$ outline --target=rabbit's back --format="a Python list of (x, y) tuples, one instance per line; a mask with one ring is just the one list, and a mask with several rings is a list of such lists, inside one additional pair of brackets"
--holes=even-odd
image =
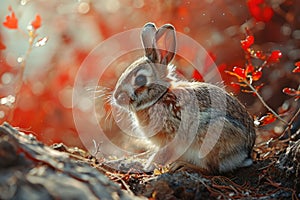
[[(251, 152), (254, 145), (256, 136), (252, 117), (247, 111), (245, 107), (233, 96), (228, 93), (223, 89), (214, 85), (206, 83), (194, 83), (198, 86), (194, 88), (196, 93), (200, 112), (198, 120), (200, 121), (197, 138), (190, 148), (190, 152), (187, 151), (186, 155), (183, 155), (183, 159), (187, 159), (191, 161), (188, 157), (192, 157), (198, 152), (198, 155), (206, 156), (197, 160), (194, 156), (194, 164), (203, 166), (210, 171), (215, 172), (223, 172), (230, 171), (236, 168), (249, 165), (251, 161)], [(203, 154), (198, 146), (203, 146)], [(209, 138), (203, 143), (203, 137)], [(206, 152), (208, 148), (210, 151)]]
[[(167, 93), (152, 106), (148, 109), (140, 111), (136, 113), (136, 119), (139, 126), (154, 144), (161, 147), (167, 145), (175, 138), (176, 134), (180, 134), (183, 139), (194, 137), (190, 147), (183, 154), (179, 160), (188, 162), (212, 172), (217, 172), (228, 171), (238, 167), (242, 166), (244, 161), (249, 157), (255, 141), (255, 132), (252, 118), (241, 103), (234, 97), (221, 88), (212, 84), (197, 82), (178, 81), (173, 83)], [(180, 126), (188, 128), (180, 129)], [(169, 155), (173, 152), (167, 152)], [(182, 125), (181, 123), (187, 123)]]

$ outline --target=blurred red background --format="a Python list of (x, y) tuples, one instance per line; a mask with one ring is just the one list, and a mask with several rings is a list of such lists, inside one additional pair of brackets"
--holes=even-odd
[[(262, 81), (266, 84), (261, 91), (263, 97), (274, 109), (278, 108), (284, 101), (291, 98), (281, 92), (283, 88), (288, 86), (296, 88), (300, 78), (291, 74), (295, 61), (300, 60), (300, 2), (296, 0), (250, 0), (246, 1), (234, 0), (206, 0), (202, 1), (192, 0), (171, 0), (167, 1), (157, 0), (104, 0), (94, 1), (84, 0), (76, 1), (68, 0), (63, 2), (58, 0), (48, 1), (39, 0), (35, 1), (26, 0), (16, 1), (2, 0), (0, 4), (0, 20), (4, 22), (6, 16), (10, 14), (9, 5), (13, 9), (19, 21), (19, 29), (26, 31), (26, 27), (34, 18), (37, 13), (42, 17), (42, 25), (37, 32), (41, 38), (47, 36), (49, 40), (44, 47), (34, 48), (27, 59), (25, 71), (25, 82), (18, 94), (17, 106), (9, 106), (6, 100), (9, 95), (15, 96), (17, 84), (15, 78), (19, 71), (20, 65), (17, 61), (20, 56), (24, 55), (28, 47), (28, 39), (18, 31), (7, 29), (1, 24), (0, 33), (0, 41), (4, 46), (0, 52), (0, 110), (0, 122), (7, 121), (13, 125), (33, 134), (46, 143), (63, 142), (68, 145), (83, 147), (75, 127), (72, 114), (72, 91), (76, 74), (82, 62), (92, 49), (102, 41), (117, 33), (134, 28), (140, 28), (147, 22), (151, 21), (160, 26), (166, 23), (172, 23), (178, 31), (187, 35), (199, 42), (205, 49), (213, 54), (217, 65), (222, 66), (221, 71), (224, 81), (229, 85), (227, 89), (236, 93), (252, 114), (261, 115), (267, 110), (250, 94), (240, 93), (238, 88), (231, 87), (229, 83), (236, 79), (222, 72), (226, 69), (230, 70), (235, 66), (243, 66), (245, 60), (243, 51), (239, 41), (245, 37), (246, 26), (255, 37), (255, 48), (268, 52), (278, 49), (282, 52), (283, 56), (279, 64), (265, 70)], [(101, 78), (115, 83), (119, 73), (111, 70)], [(193, 74), (185, 74), (190, 80)]]

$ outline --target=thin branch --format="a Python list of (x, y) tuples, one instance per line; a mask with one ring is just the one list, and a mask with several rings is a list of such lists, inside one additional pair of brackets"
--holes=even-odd
[(254, 87), (246, 80), (244, 80), (244, 83), (253, 91), (264, 106), (278, 119), (286, 125), (288, 125), (288, 122), (287, 122), (282, 118), (270, 107), (269, 107), (262, 97)]
[[(290, 120), (288, 124), (287, 125), (287, 126), (279, 138), (279, 139), (283, 137), (288, 130), (290, 130), (291, 127), (293, 123), (296, 118), (300, 113), (300, 107), (298, 110), (293, 116)], [(290, 134), (289, 137), (290, 139)]]
[[(23, 85), (24, 81), (24, 73), (26, 65), (26, 62), (33, 48), (34, 43), (37, 36), (37, 35), (35, 32), (35, 30), (31, 30), (33, 31), (30, 31), (28, 35), (29, 35), (28, 42), (29, 40), (29, 46), (25, 54), (22, 58), (20, 65), (20, 71), (18, 75), (17, 76), (16, 81), (15, 94), (15, 101), (12, 107), (9, 111), (8, 116), (8, 121), (12, 121), (14, 116), (14, 111), (19, 101), (19, 97), (20, 91)], [(24, 32), (20, 30), (19, 30), (23, 35), (24, 33)]]

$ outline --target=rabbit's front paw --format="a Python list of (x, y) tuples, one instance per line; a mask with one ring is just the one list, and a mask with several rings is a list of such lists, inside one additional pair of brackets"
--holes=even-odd
[(209, 174), (208, 170), (205, 169), (190, 163), (185, 161), (177, 160), (177, 161), (171, 164), (170, 164), (169, 168), (169, 172), (172, 173), (184, 171), (192, 172), (196, 172), (202, 174), (208, 175)]

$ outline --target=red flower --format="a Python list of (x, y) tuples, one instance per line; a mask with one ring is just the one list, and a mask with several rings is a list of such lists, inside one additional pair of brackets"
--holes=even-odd
[(37, 14), (34, 21), (31, 22), (31, 24), (34, 29), (38, 29), (41, 25), (41, 18), (39, 14)]
[(2, 50), (6, 49), (6, 47), (2, 42), (0, 39), (0, 50)]
[(250, 73), (253, 73), (255, 69), (253, 65), (250, 64), (246, 66), (246, 72), (245, 70), (246, 75)]
[(246, 68), (246, 70), (242, 68), (238, 67), (234, 67), (232, 71), (233, 72), (227, 71), (225, 72), (231, 75), (236, 76), (239, 80), (239, 82), (241, 82), (248, 77), (249, 78), (251, 77), (253, 81), (256, 81), (260, 79), (262, 75), (262, 72), (259, 70), (255, 70), (254, 66), (250, 65), (247, 65)]
[(248, 35), (245, 40), (241, 40), (241, 45), (244, 50), (249, 50), (247, 49), (251, 47), (250, 46), (254, 43), (254, 36), (250, 35)]
[(255, 81), (259, 80), (261, 78), (262, 74), (263, 73), (259, 70), (255, 71), (255, 69), (253, 65), (247, 65), (246, 69), (245, 74), (248, 78), (248, 76), (252, 77), (252, 80)]
[(262, 51), (257, 51), (254, 53), (254, 57), (259, 59), (264, 60), (266, 56), (265, 55)]
[(200, 81), (203, 81), (203, 79), (202, 75), (198, 72), (199, 71), (195, 69), (193, 72), (193, 76), (192, 74), (194, 80), (202, 82)]
[(231, 73), (231, 71), (224, 71), (227, 73), (233, 76), (236, 76), (239, 80), (237, 81), (242, 82), (245, 78), (246, 80), (246, 77), (245, 70), (239, 67), (234, 67)]
[(264, 83), (259, 84), (261, 85), (255, 86), (255, 88), (258, 92), (264, 85)]
[(260, 126), (268, 125), (269, 124), (275, 121), (276, 119), (276, 117), (271, 113), (267, 113), (267, 114), (256, 120), (254, 121), (257, 121)]
[(290, 96), (294, 96), (296, 99), (296, 100), (300, 98), (300, 90), (296, 90), (292, 88), (284, 88), (283, 90), (283, 94), (284, 93)]
[(237, 76), (239, 79), (245, 79), (246, 77), (246, 75), (245, 70), (239, 67), (235, 67), (234, 66), (233, 71)]
[(227, 65), (223, 63), (223, 64), (218, 65), (218, 68), (219, 72), (224, 72), (227, 67)]
[(11, 8), (8, 9), (11, 11), (11, 15), (7, 15), (6, 17), (6, 21), (3, 22), (3, 26), (7, 27), (5, 28), (13, 29), (17, 29), (18, 27), (18, 20), (15, 15), (14, 11), (11, 10)]
[(267, 63), (274, 63), (279, 62), (279, 60), (282, 56), (282, 54), (280, 50), (274, 50), (271, 54), (267, 60)]
[(261, 78), (262, 74), (262, 72), (260, 71), (256, 71), (252, 73), (252, 80), (255, 81), (259, 80)]
[(239, 91), (241, 87), (241, 85), (240, 84), (235, 82), (231, 82), (230, 84), (231, 86), (234, 90)]
[(267, 4), (264, 0), (248, 0), (248, 7), (251, 14), (257, 21), (267, 22), (270, 21), (274, 13), (273, 9), (268, 5)]
[(299, 61), (295, 63), (296, 68), (293, 69), (293, 72), (296, 73), (300, 73), (300, 61)]

